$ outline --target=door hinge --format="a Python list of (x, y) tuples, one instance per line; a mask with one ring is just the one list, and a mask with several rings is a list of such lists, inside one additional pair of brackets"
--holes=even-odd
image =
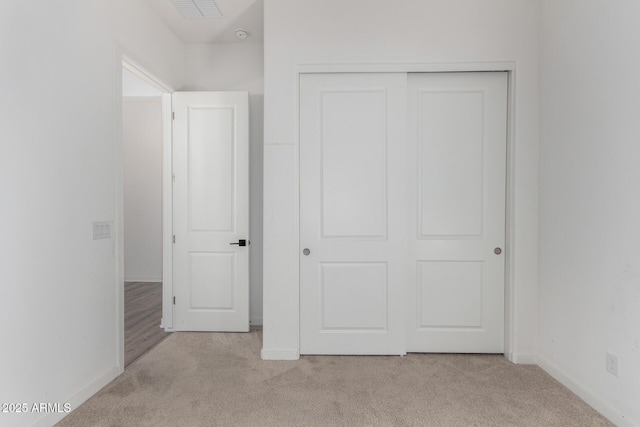
[(173, 240), (174, 245), (176, 242), (176, 238), (174, 234), (172, 238)]
[(172, 181), (175, 182), (175, 174), (172, 174)]
[(175, 306), (176, 302), (176, 298), (174, 295), (173, 299), (173, 303)]
[(172, 112), (172, 120), (175, 120), (175, 112)]

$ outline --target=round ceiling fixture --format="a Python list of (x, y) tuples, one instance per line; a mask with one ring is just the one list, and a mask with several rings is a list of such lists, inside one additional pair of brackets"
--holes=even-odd
[(247, 38), (248, 37), (248, 33), (246, 30), (242, 29), (236, 29), (235, 32), (236, 36), (240, 39), (243, 40)]

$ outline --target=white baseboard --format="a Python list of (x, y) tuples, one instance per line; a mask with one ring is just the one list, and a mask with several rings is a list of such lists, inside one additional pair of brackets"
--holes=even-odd
[(251, 325), (263, 325), (263, 317), (259, 317), (255, 316), (257, 317), (250, 317), (250, 321)]
[(514, 364), (531, 365), (536, 365), (538, 362), (538, 357), (536, 354), (522, 353), (512, 353), (510, 359)]
[(263, 348), (261, 351), (261, 356), (262, 360), (298, 360), (300, 356), (298, 349), (269, 349)]
[[(106, 373), (94, 381), (82, 390), (65, 402), (70, 404), (72, 412), (91, 397), (121, 374), (122, 370), (116, 366), (111, 369)], [(40, 427), (46, 427), (53, 426), (69, 414), (67, 413), (58, 413), (56, 412), (48, 414), (36, 422), (33, 426)]]
[(607, 418), (618, 427), (632, 427), (640, 425), (626, 417), (617, 410), (607, 403), (599, 396), (587, 387), (571, 378), (563, 371), (558, 367), (541, 356), (537, 356), (537, 363), (541, 368), (558, 381), (582, 399), (600, 413)]
[(143, 276), (128, 276), (130, 277), (125, 277), (125, 282), (142, 282), (146, 283), (157, 282), (161, 282), (163, 281), (161, 276), (157, 277)]

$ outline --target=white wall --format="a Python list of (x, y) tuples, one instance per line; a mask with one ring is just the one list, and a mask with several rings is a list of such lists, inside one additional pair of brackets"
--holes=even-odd
[(142, 79), (127, 69), (122, 69), (122, 93), (124, 97), (162, 97), (163, 92)]
[[(78, 404), (95, 390), (118, 374), (116, 316), (116, 263), (114, 239), (91, 241), (91, 222), (116, 218), (115, 189), (116, 175), (114, 155), (119, 119), (116, 115), (121, 66), (115, 58), (117, 40), (143, 65), (176, 88), (181, 86), (184, 70), (183, 45), (149, 10), (143, 0), (45, 1), (37, 4), (20, 0), (3, 0), (0, 5), (0, 140), (3, 149), (0, 158), (0, 258), (2, 349), (0, 356), (0, 402), (41, 402)], [(0, 423), (15, 426), (32, 425), (46, 414), (0, 414)], [(52, 424), (60, 415), (54, 414), (42, 421), (44, 425)]]
[(250, 252), (250, 318), (252, 324), (262, 324), (262, 273), (262, 247), (263, 188), (262, 184), (263, 166), (263, 103), (264, 83), (263, 46), (262, 42), (252, 42), (248, 40), (244, 42), (200, 45), (187, 45), (187, 84), (184, 90), (215, 91), (248, 91), (250, 96), (250, 226), (251, 239)]
[(515, 198), (514, 227), (516, 246), (511, 249), (514, 257), (515, 321), (513, 358), (517, 361), (535, 361), (537, 326), (537, 244), (538, 72), (539, 0), (400, 0), (391, 2), (379, 0), (308, 0), (265, 0), (265, 111), (264, 186), (264, 336), (263, 358), (294, 358), (298, 350), (299, 250), (298, 222), (296, 65), (306, 63), (419, 63), (515, 61), (515, 153)]
[(126, 282), (162, 282), (162, 143), (162, 97), (125, 97), (123, 104), (124, 187), (124, 276)]
[[(639, 26), (640, 4), (637, 0), (546, 0), (542, 2), (541, 73), (540, 208), (540, 364), (563, 381), (599, 410), (621, 425), (630, 424), (640, 425), (640, 259), (640, 88), (638, 81), (640, 74)], [(618, 379), (605, 371), (605, 354), (608, 350), (618, 357), (619, 373)]]

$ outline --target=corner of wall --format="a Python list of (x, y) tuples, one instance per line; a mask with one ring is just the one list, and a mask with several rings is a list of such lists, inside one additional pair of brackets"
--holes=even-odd
[(618, 427), (632, 427), (640, 425), (632, 420), (628, 418), (611, 406), (589, 388), (583, 384), (571, 378), (572, 377), (560, 368), (541, 356), (537, 356), (537, 363), (543, 370), (591, 406), (597, 411), (607, 418)]
[(538, 358), (537, 354), (529, 353), (512, 353), (508, 358), (512, 363), (522, 365), (538, 365)]
[(121, 366), (115, 366), (98, 378), (65, 402), (69, 404), (71, 408), (71, 412), (67, 413), (63, 412), (53, 412), (49, 413), (34, 424), (35, 427), (42, 427), (54, 425), (71, 413), (95, 394), (115, 379), (125, 371)]
[(261, 360), (273, 360), (292, 361), (300, 359), (300, 354), (298, 349), (271, 349), (263, 348), (261, 351)]

